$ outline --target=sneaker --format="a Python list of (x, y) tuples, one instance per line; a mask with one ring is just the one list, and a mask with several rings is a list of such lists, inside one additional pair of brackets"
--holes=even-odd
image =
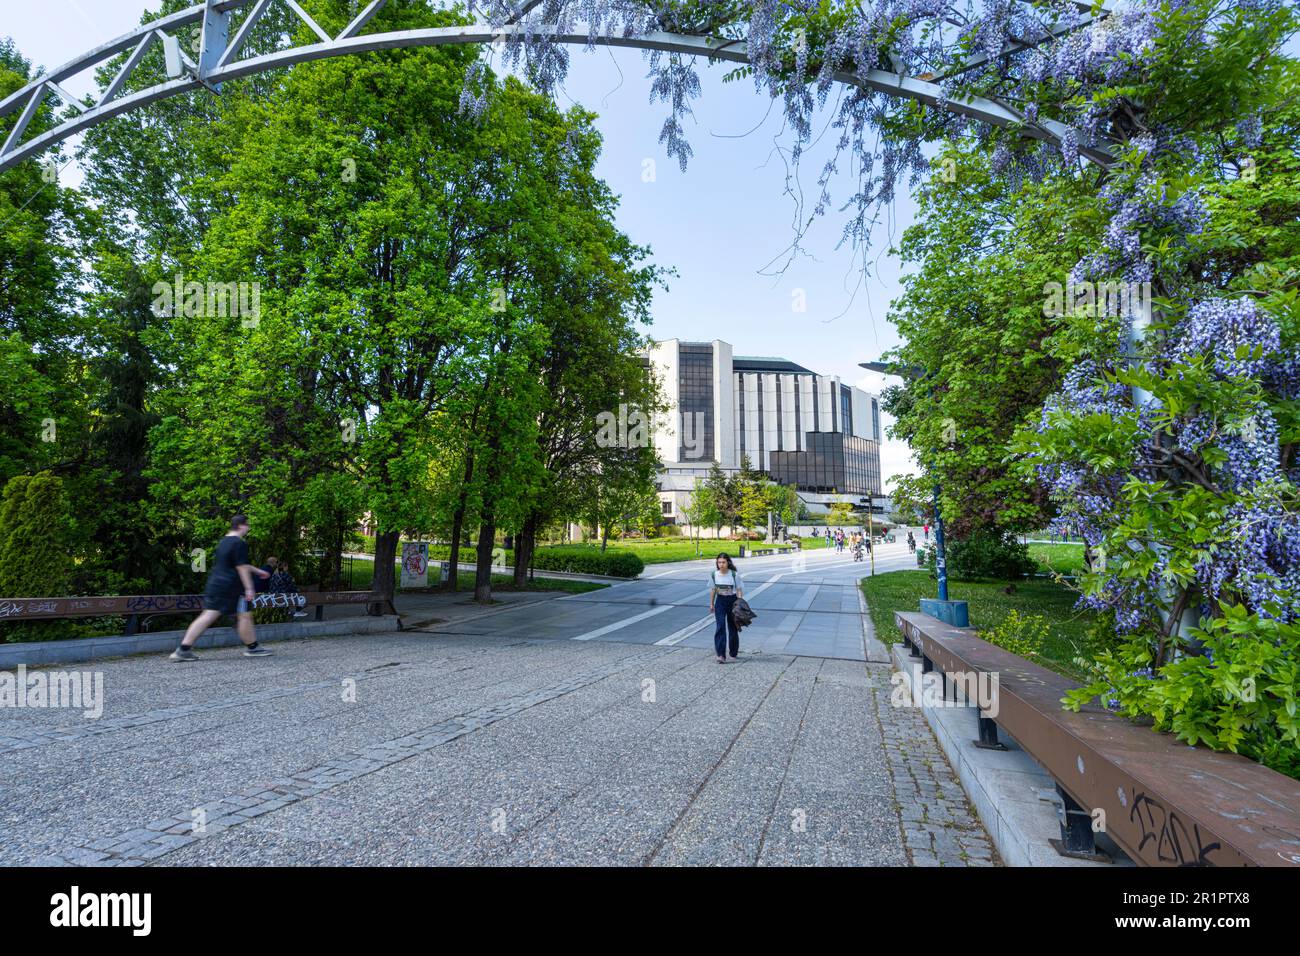
[(272, 656), (273, 652), (267, 648), (259, 646), (259, 647), (250, 649), (246, 647), (243, 652), (244, 656), (251, 657), (259, 657)]
[(169, 660), (175, 662), (183, 662), (196, 661), (200, 658), (190, 648), (179, 647), (169, 656)]

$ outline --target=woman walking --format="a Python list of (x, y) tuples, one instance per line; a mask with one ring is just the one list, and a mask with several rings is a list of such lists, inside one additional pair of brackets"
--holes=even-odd
[(715, 616), (715, 647), (718, 663), (727, 664), (727, 650), (733, 659), (738, 658), (739, 644), (739, 634), (731, 614), (736, 602), (743, 594), (743, 583), (729, 554), (722, 552), (715, 559), (715, 568), (711, 573), (710, 601), (711, 609)]

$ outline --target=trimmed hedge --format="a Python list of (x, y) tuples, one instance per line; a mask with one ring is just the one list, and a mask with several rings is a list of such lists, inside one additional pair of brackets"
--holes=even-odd
[(623, 550), (611, 550), (603, 552), (598, 548), (585, 546), (541, 546), (534, 552), (533, 567), (540, 570), (550, 570), (631, 578), (635, 578), (644, 570), (645, 564), (637, 554)]

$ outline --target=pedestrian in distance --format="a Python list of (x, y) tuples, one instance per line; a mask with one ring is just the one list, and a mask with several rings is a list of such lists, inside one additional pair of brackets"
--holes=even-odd
[(192, 648), (201, 635), (223, 615), (236, 614), (238, 636), (245, 646), (244, 655), (252, 657), (270, 656), (272, 652), (257, 643), (252, 616), (252, 603), (255, 599), (254, 576), (269, 579), (270, 573), (251, 565), (246, 537), (250, 525), (246, 516), (239, 514), (232, 518), (229, 531), (218, 544), (203, 597), (203, 609), (187, 629), (179, 645), (170, 657), (172, 661), (181, 662), (198, 660)]
[(279, 566), (279, 559), (275, 556), (269, 556), (260, 570), (266, 573), (266, 578), (258, 575), (254, 582), (255, 591), (259, 594), (268, 592), (271, 588), (268, 578), (273, 578)]
[(267, 592), (273, 594), (286, 594), (294, 608), (292, 616), (296, 618), (305, 617), (307, 613), (304, 609), (307, 601), (300, 593), (287, 562), (280, 561), (267, 586)]
[(732, 613), (738, 599), (743, 596), (743, 582), (730, 555), (724, 552), (715, 558), (715, 567), (710, 575), (710, 609), (715, 617), (715, 650), (719, 664), (726, 664), (728, 649), (733, 660), (738, 658), (739, 634)]

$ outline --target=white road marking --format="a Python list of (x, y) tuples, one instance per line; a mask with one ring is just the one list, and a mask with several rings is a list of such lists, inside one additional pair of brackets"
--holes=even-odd
[(584, 634), (573, 637), (572, 640), (585, 641), (622, 629), (636, 622), (670, 610), (674, 605), (667, 604), (654, 607), (647, 611), (618, 621)]
[(674, 646), (689, 637), (716, 621), (712, 614), (692, 624), (687, 626), (654, 643), (658, 646)]
[[(659, 646), (675, 646), (716, 620), (715, 615), (711, 614), (692, 624), (687, 626), (654, 643)], [(780, 577), (784, 576), (784, 572), (778, 574), (754, 590), (748, 597), (756, 597), (777, 581)]]

